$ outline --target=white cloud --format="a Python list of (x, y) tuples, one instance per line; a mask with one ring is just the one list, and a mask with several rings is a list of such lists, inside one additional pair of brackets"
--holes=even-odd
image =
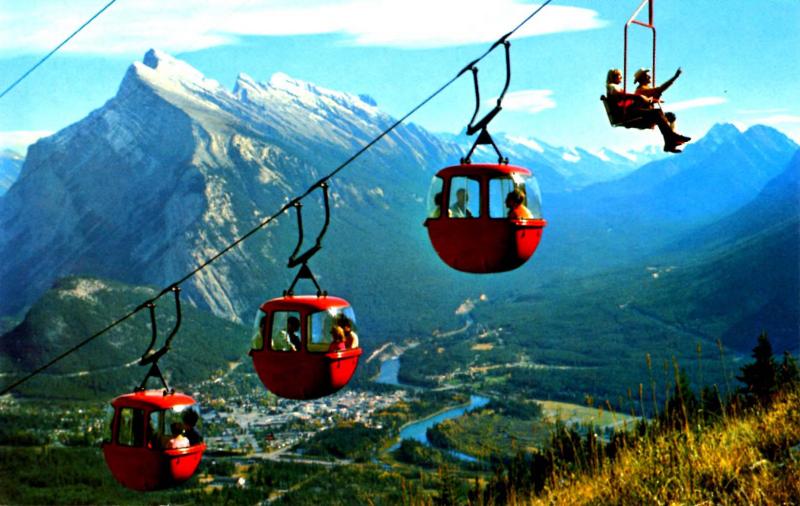
[(20, 153), (25, 154), (28, 146), (34, 143), (39, 139), (50, 135), (54, 132), (51, 131), (0, 131), (0, 149), (11, 149)]
[(723, 97), (702, 97), (693, 99), (671, 103), (666, 103), (664, 106), (665, 110), (672, 111), (679, 111), (703, 107), (718, 105), (726, 103), (727, 99)]
[[(528, 113), (535, 114), (544, 110), (556, 107), (556, 102), (550, 97), (554, 94), (552, 90), (523, 90), (507, 93), (504, 98), (502, 105), (504, 110), (529, 112)], [(496, 105), (497, 97), (487, 101), (487, 105)]]
[(800, 123), (800, 116), (796, 115), (784, 114), (777, 114), (752, 120), (750, 123), (755, 124), (773, 125), (786, 124)]
[(788, 111), (788, 108), (769, 108), (765, 109), (741, 109), (736, 111), (737, 113), (742, 114), (760, 114), (758, 115), (767, 114), (775, 114), (782, 113)]
[[(371, 0), (299, 1), (277, 0), (258, 2), (243, 0), (207, 0), (203, 2), (192, 0), (138, 0), (134, 2), (119, 2), (112, 6), (61, 50), (70, 52), (102, 54), (139, 54), (151, 47), (159, 47), (171, 52), (191, 51), (236, 42), (239, 36), (277, 36), (340, 33), (356, 45), (426, 48), (490, 42), (514, 28), (536, 8), (536, 4), (521, 3), (517, 0), (493, 0), (490, 9), (484, 0)], [(0, 30), (4, 35), (0, 43), (0, 54), (37, 54), (51, 49), (95, 13), (101, 5), (95, 0), (78, 0), (67, 3), (42, 0), (14, 2), (14, 11), (8, 6), (0, 19)], [(594, 29), (605, 25), (595, 10), (573, 7), (549, 5), (515, 34), (515, 38), (560, 32)]]

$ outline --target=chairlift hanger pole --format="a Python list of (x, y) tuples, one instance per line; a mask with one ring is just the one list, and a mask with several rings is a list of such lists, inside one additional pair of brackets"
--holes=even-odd
[[(624, 51), (623, 74), (623, 92), (627, 94), (628, 58), (628, 29), (631, 24), (636, 24), (651, 29), (653, 42), (652, 47), (652, 66), (651, 71), (653, 83), (656, 83), (656, 30), (654, 24), (654, 0), (643, 0), (642, 2), (626, 23), (624, 29)], [(646, 4), (648, 5), (648, 24), (636, 19)]]

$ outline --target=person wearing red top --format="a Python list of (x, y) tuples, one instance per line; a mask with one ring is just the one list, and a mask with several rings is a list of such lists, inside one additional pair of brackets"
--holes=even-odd
[(661, 133), (665, 143), (664, 150), (668, 152), (680, 153), (678, 146), (691, 139), (673, 131), (674, 113), (665, 113), (659, 108), (654, 108), (654, 104), (660, 102), (660, 95), (670, 86), (681, 73), (680, 68), (672, 78), (659, 87), (654, 88), (648, 87), (651, 80), (647, 69), (639, 69), (635, 74), (635, 82), (640, 83), (635, 94), (625, 93), (622, 86), (622, 72), (618, 69), (608, 70), (606, 88), (607, 98), (614, 109), (627, 112), (631, 116), (640, 117), (656, 125)]
[(534, 218), (529, 209), (524, 205), (525, 195), (521, 190), (515, 189), (507, 194), (505, 202), (506, 206), (509, 210), (508, 215), (508, 219), (514, 219), (521, 220)]
[(352, 328), (352, 322), (347, 318), (343, 318), (342, 323), (342, 327), (345, 337), (345, 344), (347, 349), (350, 349), (359, 347), (359, 339), (357, 334)]
[(346, 349), (345, 339), (345, 335), (344, 331), (340, 325), (334, 324), (331, 327), (330, 334), (332, 338), (332, 341), (329, 347), (328, 352), (337, 351), (342, 351)]

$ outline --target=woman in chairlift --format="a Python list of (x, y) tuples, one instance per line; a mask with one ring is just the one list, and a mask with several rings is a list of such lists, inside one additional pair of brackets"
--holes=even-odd
[(674, 76), (658, 87), (650, 87), (651, 80), (648, 69), (639, 69), (634, 76), (634, 80), (638, 85), (635, 94), (625, 93), (622, 85), (622, 72), (618, 69), (610, 69), (607, 75), (606, 91), (609, 102), (613, 109), (622, 116), (640, 118), (651, 125), (655, 124), (659, 129), (664, 139), (664, 151), (675, 153), (682, 152), (677, 147), (691, 139), (677, 133), (672, 129), (675, 117), (672, 113), (664, 113), (661, 108), (654, 107), (655, 104), (660, 103), (660, 96), (681, 75), (681, 69), (677, 70)]

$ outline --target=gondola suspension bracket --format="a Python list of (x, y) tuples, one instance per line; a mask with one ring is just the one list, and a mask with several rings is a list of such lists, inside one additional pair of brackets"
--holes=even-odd
[(163, 346), (157, 350), (154, 350), (158, 335), (155, 305), (152, 300), (142, 304), (141, 308), (147, 308), (150, 316), (151, 336), (151, 341), (146, 351), (141, 357), (138, 364), (142, 366), (151, 365), (142, 382), (134, 391), (145, 391), (148, 380), (152, 377), (158, 378), (161, 382), (166, 393), (172, 393), (173, 389), (170, 388), (159, 367), (158, 362), (170, 349), (172, 341), (181, 326), (182, 318), (182, 314), (180, 300), (180, 293), (181, 289), (176, 285), (172, 285), (163, 291), (162, 294), (166, 293), (171, 291), (174, 295), (176, 310), (176, 323), (166, 338)]
[(506, 73), (505, 82), (502, 92), (497, 99), (495, 107), (476, 123), (476, 119), (480, 110), (480, 95), (478, 75), (478, 68), (473, 61), (463, 69), (460, 74), (469, 71), (472, 73), (475, 93), (475, 100), (476, 104), (474, 112), (466, 130), (467, 135), (471, 136), (477, 133), (479, 134), (473, 145), (465, 157), (461, 159), (461, 164), (467, 164), (471, 163), (471, 156), (478, 145), (491, 145), (498, 156), (498, 164), (508, 164), (508, 158), (503, 156), (498, 147), (492, 138), (488, 131), (488, 125), (497, 115), (502, 109), (502, 102), (510, 84), (511, 74), (510, 49), (510, 43), (506, 38), (511, 34), (507, 34), (500, 39), (490, 48), (489, 53), (501, 44), (504, 48)]
[(313, 273), (308, 265), (308, 261), (322, 248), (322, 240), (328, 228), (330, 221), (330, 207), (328, 190), (329, 186), (325, 181), (316, 186), (322, 190), (325, 216), (323, 226), (316, 239), (315, 244), (302, 253), (299, 253), (302, 247), (304, 239), (304, 234), (302, 214), (302, 202), (296, 201), (293, 205), (297, 215), (298, 241), (287, 263), (287, 267), (293, 268), (299, 265), (301, 266), (289, 288), (284, 291), (284, 296), (290, 296), (294, 294), (294, 289), (297, 283), (301, 279), (306, 279), (311, 281), (314, 285), (317, 291), (316, 293), (318, 297), (327, 295), (326, 291), (322, 290)]

